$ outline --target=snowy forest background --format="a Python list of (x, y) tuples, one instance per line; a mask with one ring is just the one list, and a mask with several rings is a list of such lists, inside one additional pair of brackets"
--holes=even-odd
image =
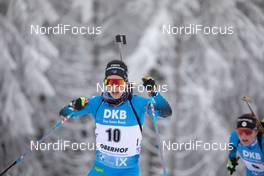
[[(103, 80), (105, 64), (110, 60), (119, 57), (113, 38), (118, 33), (127, 34), (128, 44), (125, 48), (125, 61), (128, 65), (130, 80), (139, 83), (142, 76), (149, 74), (158, 80), (159, 84), (165, 83), (169, 85), (169, 91), (165, 94), (173, 108), (173, 115), (168, 119), (160, 120), (159, 125), (163, 140), (170, 140), (180, 142), (196, 139), (208, 142), (227, 142), (229, 134), (235, 126), (236, 117), (249, 109), (241, 102), (242, 95), (248, 95), (253, 97), (258, 114), (264, 116), (263, 102), (264, 101), (264, 0), (258, 0), (140, 0), (128, 1), (118, 0), (114, 1), (100, 0), (0, 0), (0, 134), (0, 170), (10, 164), (22, 153), (26, 150), (31, 139), (38, 139), (58, 118), (58, 111), (71, 100), (79, 96), (90, 96), (96, 94), (95, 83)], [(80, 175), (86, 175), (94, 158), (94, 152), (66, 151), (62, 152), (47, 151), (31, 153), (20, 165), (13, 168), (7, 175), (43, 176), (52, 175), (63, 175), (67, 176)], [(225, 168), (227, 157), (227, 151), (165, 151), (165, 156), (171, 176), (222, 176), (227, 174)], [(38, 24), (44, 26), (52, 26), (58, 24), (63, 24), (97, 26), (103, 26), (103, 35), (92, 36), (58, 35), (31, 35), (28, 28), (32, 24)], [(71, 121), (55, 133), (48, 141), (59, 139), (68, 140), (75, 142), (94, 142), (94, 123), (88, 116), (83, 118)], [(162, 24), (173, 24), (179, 26), (186, 24), (221, 25), (230, 25), (234, 27), (234, 34), (225, 36), (221, 35), (164, 35), (161, 31)], [(150, 124), (145, 127), (141, 163), (141, 176), (161, 176), (162, 169), (155, 145), (155, 135)], [(242, 173), (243, 165), (237, 175)]]

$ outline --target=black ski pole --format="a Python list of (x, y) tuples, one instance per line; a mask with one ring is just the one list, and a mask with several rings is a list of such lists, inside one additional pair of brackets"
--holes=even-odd
[[(71, 115), (70, 115), (66, 117), (63, 117), (65, 118), (59, 120), (55, 123), (54, 127), (50, 128), (46, 134), (40, 139), (37, 142), (41, 143), (42, 142), (53, 132), (57, 129), (61, 127), (62, 127), (63, 123), (64, 123), (70, 119)], [(0, 176), (2, 176), (9, 170), (16, 165), (18, 165), (32, 150), (29, 148), (26, 152), (19, 156), (13, 163), (0, 173)]]
[(116, 40), (117, 45), (118, 44), (120, 56), (121, 61), (123, 61), (122, 47), (122, 43), (124, 46), (126, 43), (126, 35), (124, 35), (118, 34), (118, 36), (117, 34), (115, 38)]
[(1, 172), (0, 176), (2, 176), (11, 168), (18, 163), (16, 162), (18, 161), (14, 161), (13, 163), (2, 172)]

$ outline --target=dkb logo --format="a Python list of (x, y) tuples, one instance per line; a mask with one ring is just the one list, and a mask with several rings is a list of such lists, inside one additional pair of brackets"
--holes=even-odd
[(113, 110), (105, 109), (104, 112), (104, 118), (118, 119), (122, 120), (126, 119), (127, 115), (126, 117), (126, 111), (124, 110)]

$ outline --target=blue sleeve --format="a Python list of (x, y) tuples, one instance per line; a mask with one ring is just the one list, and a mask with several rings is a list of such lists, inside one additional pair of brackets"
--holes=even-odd
[(236, 158), (237, 156), (237, 147), (239, 143), (239, 139), (238, 135), (236, 131), (233, 131), (230, 136), (229, 141), (229, 142), (232, 147), (232, 148), (229, 152), (229, 158)]
[(144, 123), (144, 117), (146, 112), (147, 106), (150, 102), (151, 101), (147, 98), (141, 96), (133, 95), (133, 97), (131, 101), (132, 105), (133, 107), (134, 105), (135, 110), (138, 115), (140, 119), (141, 124), (143, 125)]
[(155, 120), (153, 121), (156, 122), (156, 119), (159, 117), (166, 117), (172, 114), (172, 111), (170, 106), (166, 100), (158, 93), (157, 93), (155, 97), (151, 97), (147, 98), (135, 95), (134, 95), (132, 99), (132, 103), (135, 107), (135, 109), (140, 118), (141, 124), (145, 123), (144, 122), (144, 116), (147, 110), (148, 115)]
[(168, 102), (161, 94), (157, 92), (156, 96), (150, 98), (152, 99), (151, 102), (154, 106), (155, 111), (155, 115), (159, 117), (167, 117), (171, 115), (172, 114), (172, 110), (171, 107)]
[(100, 96), (94, 96), (89, 98), (88, 97), (88, 102), (84, 108), (82, 110), (78, 111), (74, 111), (71, 107), (72, 106), (66, 106), (64, 109), (64, 110), (68, 115), (69, 113), (71, 117), (76, 118), (89, 114), (93, 115), (94, 118), (98, 107), (98, 105), (99, 107), (102, 101), (102, 97)]

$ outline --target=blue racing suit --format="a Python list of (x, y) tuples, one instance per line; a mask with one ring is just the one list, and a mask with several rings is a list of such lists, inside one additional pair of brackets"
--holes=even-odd
[(261, 136), (261, 144), (260, 144), (258, 139), (256, 138), (254, 142), (247, 146), (242, 145), (240, 142), (238, 135), (236, 131), (234, 131), (231, 134), (230, 139), (230, 143), (231, 143), (233, 148), (230, 152), (229, 154), (229, 158), (236, 158), (238, 154), (245, 164), (246, 166), (246, 176), (264, 176), (264, 156), (262, 151), (260, 147), (260, 145), (264, 146), (264, 138), (263, 140), (264, 135)]
[[(172, 114), (171, 108), (167, 101), (158, 92), (156, 96), (149, 98), (133, 95), (131, 99), (128, 99), (118, 106), (114, 106), (104, 101), (103, 96), (96, 96), (88, 98), (88, 102), (82, 110), (78, 111), (73, 111), (68, 106), (63, 110), (75, 117), (84, 116), (82, 115), (91, 114), (94, 118), (96, 124), (96, 128), (95, 132), (96, 136), (96, 158), (93, 166), (88, 176), (139, 176), (139, 158), (141, 147), (142, 133), (139, 126), (136, 115), (137, 114), (141, 125), (143, 126), (146, 111), (152, 118), (161, 117), (166, 117)], [(133, 113), (132, 105), (137, 113)]]

